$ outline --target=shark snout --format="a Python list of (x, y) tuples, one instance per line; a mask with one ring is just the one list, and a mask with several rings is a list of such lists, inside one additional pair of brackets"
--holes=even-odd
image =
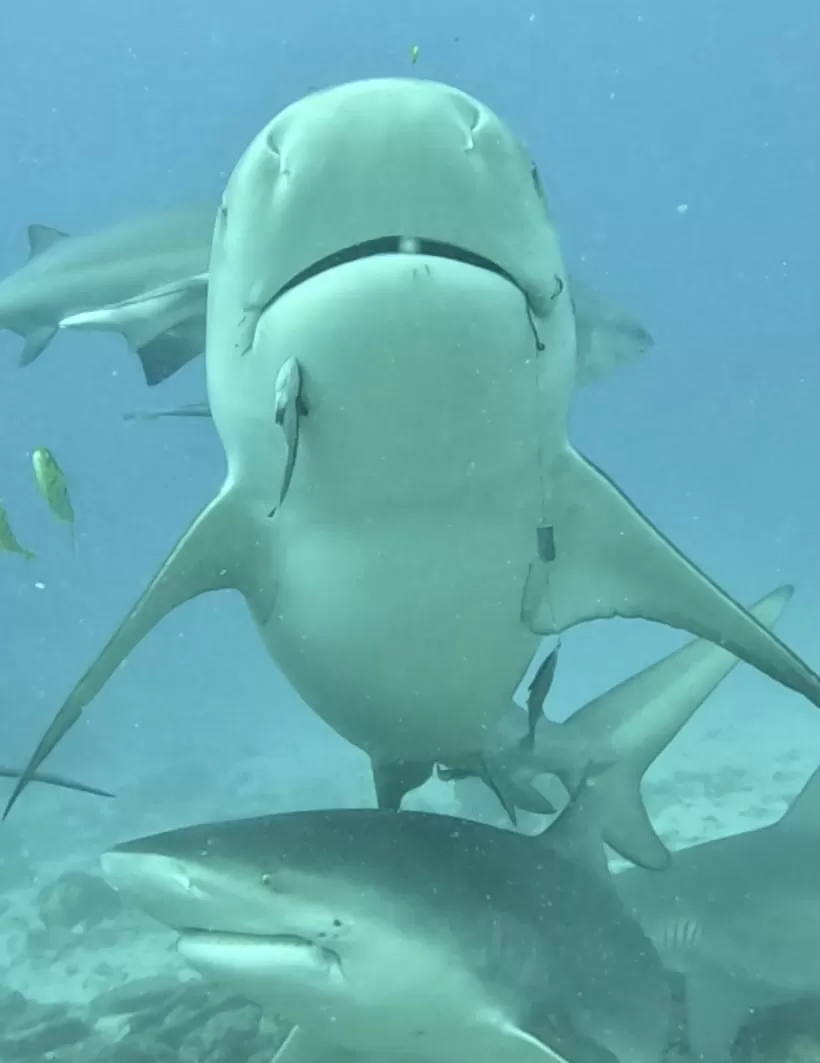
[(101, 858), (102, 875), (110, 885), (134, 905), (165, 924), (173, 927), (198, 926), (202, 918), (206, 917), (210, 899), (208, 892), (195, 882), (185, 862), (170, 857), (153, 854), (113, 851), (105, 853)]

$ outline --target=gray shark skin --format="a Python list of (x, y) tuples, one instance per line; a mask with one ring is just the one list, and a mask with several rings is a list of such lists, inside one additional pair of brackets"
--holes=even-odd
[[(41, 784), (107, 798), (115, 797), (111, 792), (72, 780), (64, 776), (51, 773), (36, 772), (31, 781)], [(0, 778), (13, 779), (19, 779), (23, 774), (20, 769), (0, 768)]]
[(104, 328), (122, 332), (139, 357), (148, 385), (158, 384), (205, 349), (203, 320), (207, 293), (207, 274), (215, 213), (212, 207), (193, 207), (127, 221), (90, 235), (73, 236), (39, 225), (29, 227), (30, 258), (24, 267), (0, 281), (0, 328), (16, 332), (26, 338), (20, 364), (28, 365), (38, 357), (59, 328)]
[[(483, 767), (494, 787), (514, 807), (538, 814), (554, 812), (534, 783), (543, 774), (555, 774), (573, 798), (584, 788), (587, 813), (598, 825), (603, 841), (625, 859), (645, 868), (659, 870), (667, 866), (671, 856), (652, 826), (639, 789), (646, 770), (714, 690), (735, 668), (739, 660), (718, 646), (695, 639), (581, 707), (562, 724), (544, 718), (539, 722), (531, 748), (522, 742), (528, 724), (522, 710), (513, 707), (501, 720), (495, 742), (486, 748)], [(749, 610), (752, 615), (771, 628), (793, 595), (793, 587), (783, 585), (764, 597)]]
[(195, 969), (279, 1014), (295, 1027), (275, 1063), (313, 1063), (344, 1050), (361, 1060), (452, 1061), (553, 1061), (659, 1063), (667, 1040), (670, 1004), (659, 959), (636, 922), (627, 917), (609, 881), (550, 844), (550, 834), (532, 838), (442, 815), (384, 810), (336, 810), (292, 813), (184, 828), (120, 845), (102, 858), (103, 876), (138, 908), (181, 933), (178, 951)]
[(533, 164), (513, 132), (482, 103), (449, 86), (402, 78), (349, 83), (298, 101), (274, 118), (251, 143), (232, 173), (217, 216), (208, 282), (206, 369), (208, 399), (229, 467), (222, 488), (194, 521), (48, 727), (4, 811), (6, 816), (29, 779), (136, 645), (175, 607), (205, 592), (231, 588), (243, 594), (271, 657), (307, 704), (345, 739), (369, 754), (380, 805), (395, 805), (433, 766), (480, 753), (544, 637), (600, 617), (644, 618), (671, 625), (714, 642), (820, 706), (820, 676), (686, 558), (567, 439), (566, 422), (578, 375), (575, 311), (555, 225)]
[(675, 852), (669, 870), (657, 875), (635, 868), (614, 876), (616, 890), (653, 940), (667, 968), (685, 978), (688, 1038), (693, 1052), (707, 1063), (727, 1063), (737, 1034), (754, 1009), (820, 997), (820, 774), (817, 770), (780, 821), (760, 829), (717, 839)]
[[(628, 365), (649, 351), (653, 344), (652, 337), (636, 318), (611, 302), (577, 276), (570, 275), (570, 287), (575, 318), (575, 330), (578, 335), (579, 386), (591, 384), (620, 366)], [(153, 421), (169, 417), (211, 417), (211, 408), (205, 401), (163, 408), (133, 410), (122, 416), (128, 421)], [(99, 322), (99, 327), (112, 327), (112, 308), (105, 308), (100, 314), (79, 316), (63, 322), (63, 326), (78, 326), (78, 317), (90, 327), (90, 321)], [(202, 347), (204, 348), (204, 318), (205, 308), (203, 303), (202, 312)]]

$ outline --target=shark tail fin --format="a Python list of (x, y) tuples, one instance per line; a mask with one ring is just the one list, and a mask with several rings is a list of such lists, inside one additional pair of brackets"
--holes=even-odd
[(820, 768), (816, 768), (798, 795), (794, 798), (786, 812), (773, 826), (777, 829), (784, 829), (809, 834), (820, 834)]
[(224, 490), (202, 511), (176, 545), (147, 588), (88, 670), (76, 685), (44, 734), (17, 783), (3, 813), (5, 819), (25, 787), (34, 779), (36, 771), (80, 717), (89, 704), (137, 645), (175, 608), (205, 592), (221, 589), (237, 589), (252, 597), (255, 588), (246, 586), (247, 558), (253, 551), (257, 537), (253, 528), (243, 535), (242, 514), (237, 512), (237, 500), (229, 488)]
[[(642, 618), (682, 629), (721, 646), (778, 682), (803, 695), (820, 708), (820, 677), (776, 636), (702, 572), (650, 523), (603, 473), (568, 446), (545, 505), (554, 525), (534, 531), (534, 560), (525, 589), (522, 604), (522, 617), (536, 634), (553, 635), (584, 621), (611, 617)], [(546, 545), (540, 557), (542, 537)]]
[(653, 338), (638, 320), (609, 301), (573, 274), (569, 279), (569, 289), (575, 313), (577, 344), (576, 382), (578, 386), (585, 386), (607, 375), (620, 366), (631, 363), (646, 354), (653, 346)]
[[(714, 690), (739, 663), (737, 657), (707, 641), (695, 639), (579, 710), (565, 725), (574, 737), (596, 747), (608, 747), (610, 766), (586, 779), (580, 789), (585, 815), (594, 820), (606, 844), (624, 858), (647, 869), (661, 870), (669, 864), (669, 853), (654, 828), (641, 798), (641, 782), (646, 770)], [(770, 593), (753, 606), (749, 613), (768, 627), (775, 623), (794, 591), (786, 585)], [(815, 807), (820, 825), (820, 772)]]

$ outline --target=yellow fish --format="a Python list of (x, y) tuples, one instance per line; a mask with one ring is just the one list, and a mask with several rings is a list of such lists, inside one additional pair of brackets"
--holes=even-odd
[(41, 447), (33, 450), (32, 461), (37, 486), (52, 512), (58, 519), (69, 524), (72, 538), (72, 546), (76, 547), (74, 536), (74, 526), (75, 516), (67, 486), (66, 477), (49, 449)]
[(0, 550), (18, 554), (22, 556), (27, 560), (32, 560), (36, 558), (36, 554), (22, 546), (17, 539), (12, 530), (6, 513), (3, 507), (0, 505)]

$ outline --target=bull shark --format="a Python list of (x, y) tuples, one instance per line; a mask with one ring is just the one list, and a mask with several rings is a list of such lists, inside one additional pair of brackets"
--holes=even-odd
[(608, 878), (566, 854), (555, 826), (539, 837), (529, 837), (466, 820), (430, 813), (371, 809), (297, 812), (183, 828), (119, 845), (101, 858), (106, 881), (144, 912), (180, 933), (178, 952), (196, 971), (269, 1009), (294, 1027), (273, 1063), (327, 1063), (352, 1056), (358, 1061), (510, 1063), (660, 1063), (670, 1030), (670, 999), (659, 958), (636, 921), (627, 917)]
[[(542, 718), (536, 721), (533, 744), (526, 741), (530, 729), (520, 708), (514, 706), (500, 721), (494, 741), (486, 747), (480, 771), (439, 768), (439, 778), (458, 780), (472, 774), (483, 776), (508, 811), (518, 809), (540, 815), (552, 815), (557, 810), (535, 785), (539, 775), (556, 774), (572, 799), (584, 789), (587, 814), (595, 821), (602, 840), (625, 860), (645, 868), (659, 870), (668, 866), (671, 855), (653, 827), (641, 796), (641, 782), (648, 768), (716, 688), (735, 668), (739, 660), (721, 647), (695, 639), (587, 703), (561, 724), (545, 718), (542, 702), (536, 706)], [(768, 627), (774, 624), (793, 595), (793, 587), (786, 585), (773, 590), (750, 609), (751, 614)], [(470, 809), (470, 795), (456, 783), (463, 809)]]
[(479, 755), (544, 637), (601, 617), (645, 618), (680, 628), (720, 645), (820, 706), (820, 676), (675, 548), (567, 438), (568, 407), (578, 373), (575, 315), (557, 232), (536, 167), (512, 131), (481, 102), (447, 85), (407, 79), (377, 79), (338, 86), (299, 100), (275, 117), (251, 143), (232, 173), (216, 218), (208, 281), (206, 369), (208, 401), (228, 462), (223, 487), (193, 522), (48, 727), (4, 811), (6, 816), (30, 778), (133, 648), (171, 610), (202, 593), (229, 588), (242, 593), (271, 656), (307, 704), (341, 735), (370, 755), (378, 804), (392, 808), (439, 763)]
[(214, 208), (195, 206), (126, 221), (111, 228), (76, 237), (43, 225), (29, 226), (30, 258), (24, 267), (0, 281), (0, 328), (11, 330), (25, 337), (21, 365), (28, 365), (40, 355), (59, 328), (107, 328), (122, 332), (139, 357), (147, 384), (156, 385), (204, 350), (204, 316), (207, 293), (207, 275), (215, 213)]
[(728, 1063), (737, 1033), (755, 1010), (820, 997), (820, 772), (818, 768), (780, 821), (760, 829), (719, 838), (675, 852), (669, 869), (659, 875), (634, 867), (615, 876), (616, 889), (629, 909), (638, 918), (659, 951), (666, 967), (684, 977), (688, 1040), (693, 1053), (707, 1063)]

